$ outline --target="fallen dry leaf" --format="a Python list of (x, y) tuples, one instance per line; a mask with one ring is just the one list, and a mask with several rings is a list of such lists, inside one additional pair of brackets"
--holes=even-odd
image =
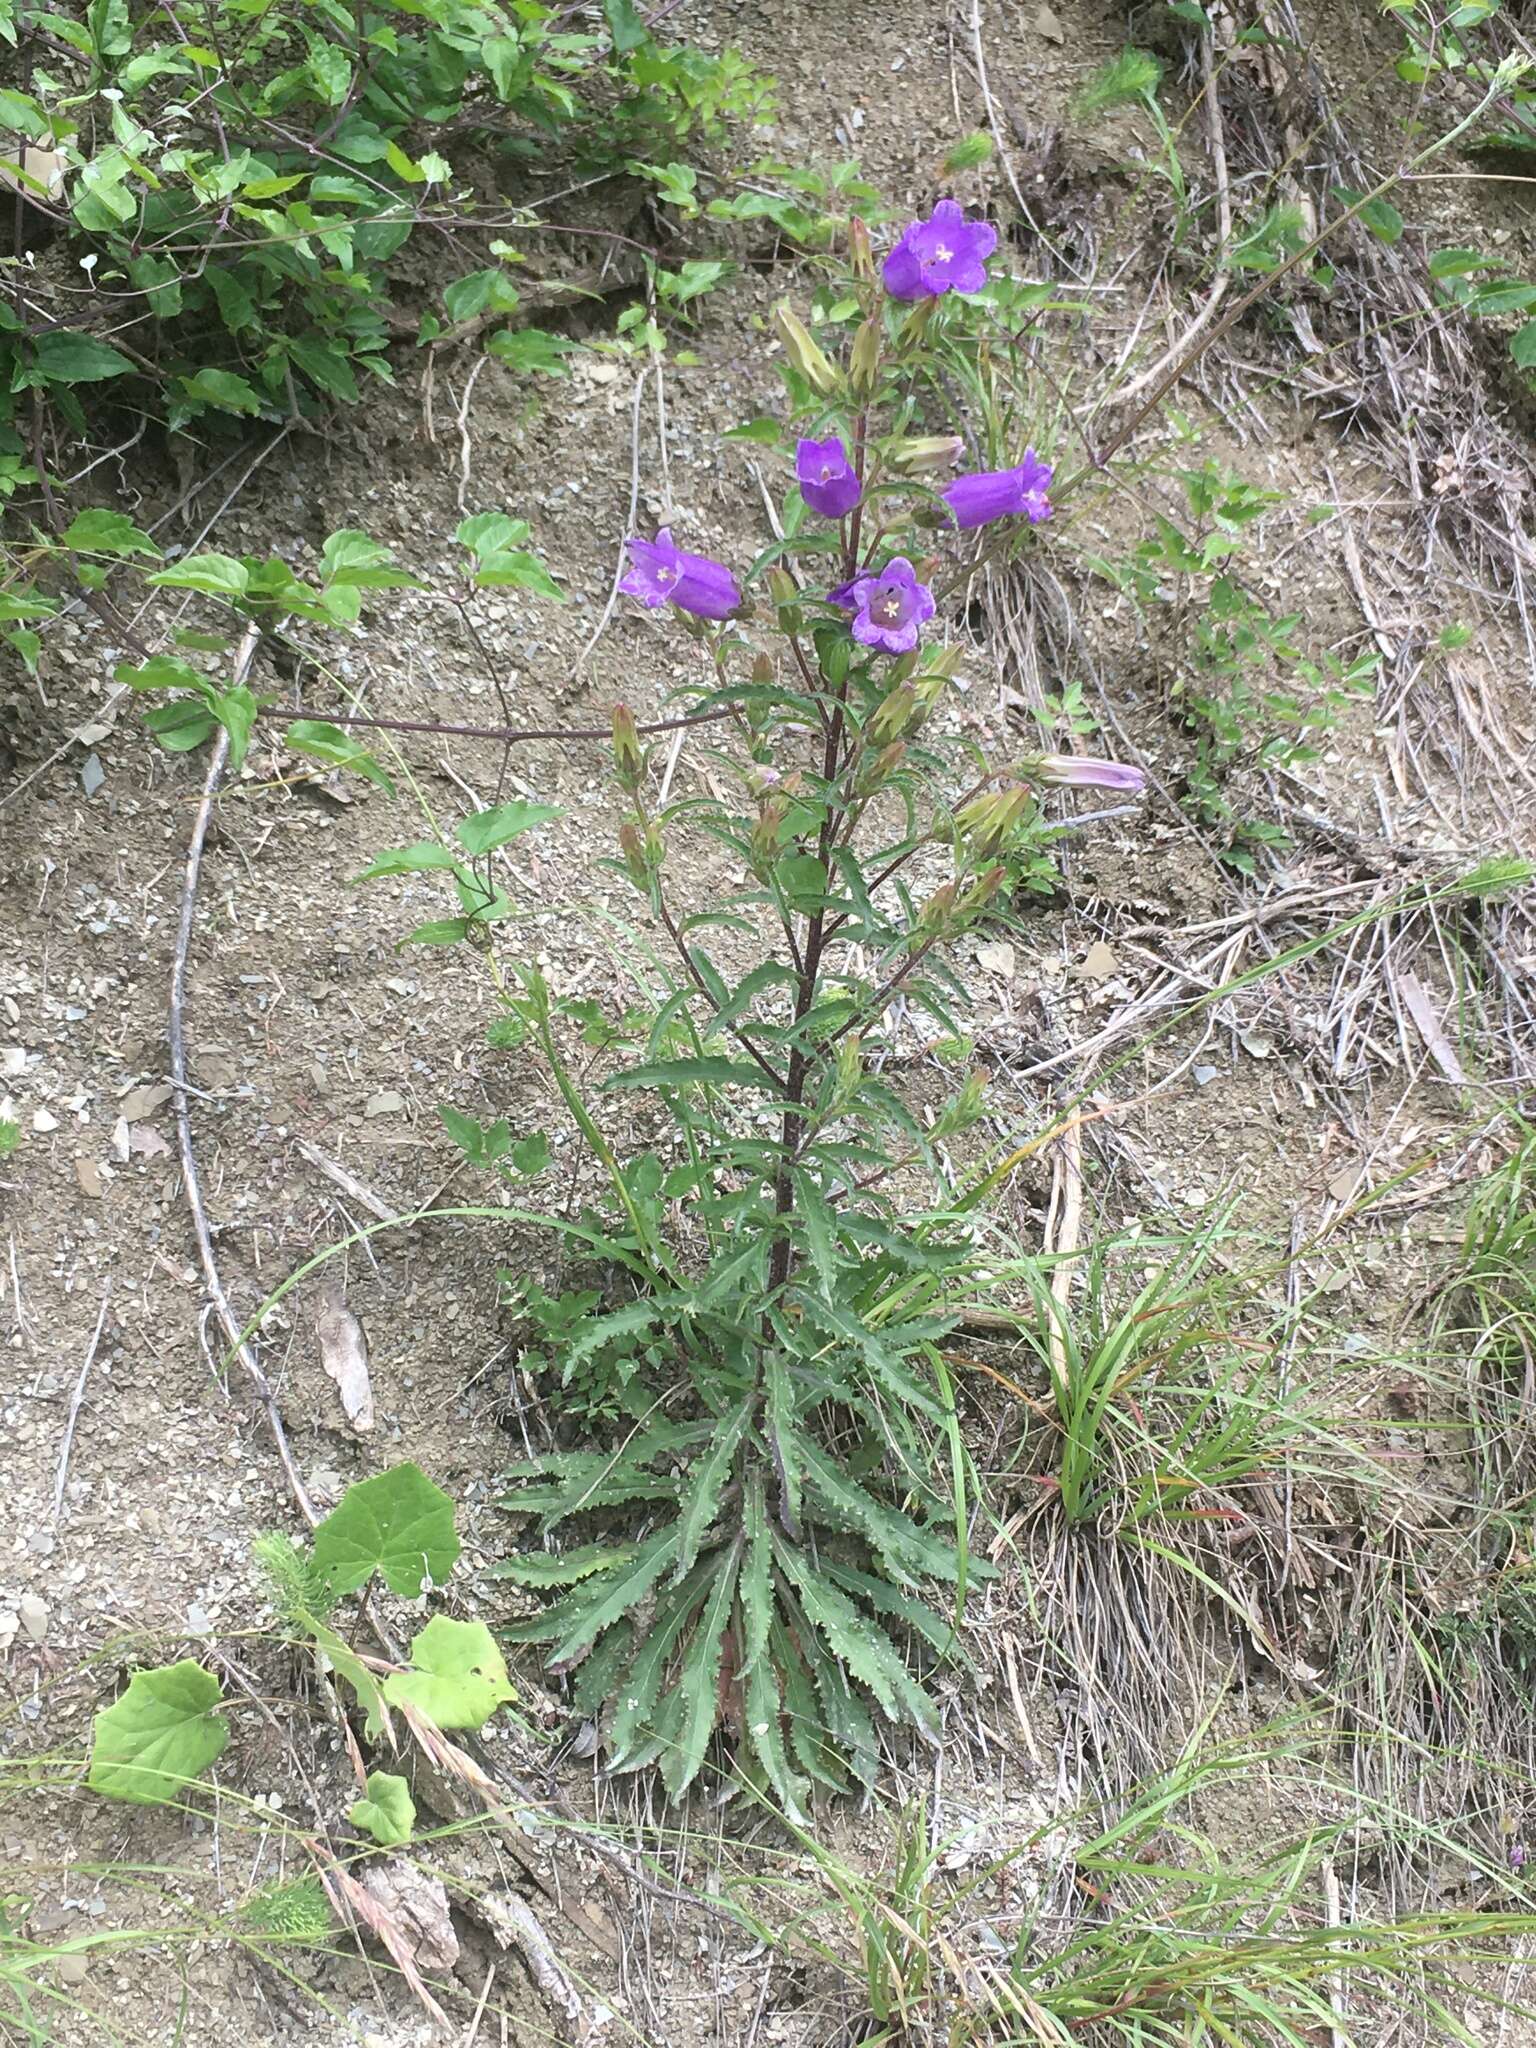
[(1012, 979), (1015, 973), (1015, 951), (1013, 946), (1005, 941), (980, 945), (977, 950), (977, 960), (982, 969), (1006, 979)]
[(77, 1158), (74, 1163), (78, 1182), (83, 1193), (91, 1199), (101, 1199), (103, 1191), (100, 1172), (95, 1162), (82, 1158)]
[(1036, 10), (1033, 24), (1037, 33), (1053, 43), (1062, 44), (1066, 40), (1065, 29), (1053, 8), (1046, 4), (1041, 4)]
[(1097, 941), (1089, 947), (1077, 971), (1081, 977), (1094, 980), (1105, 980), (1116, 971), (1118, 964), (1114, 950), (1105, 941)]
[(1466, 1077), (1455, 1049), (1447, 1038), (1428, 993), (1415, 975), (1409, 971), (1395, 974), (1396, 985), (1404, 1006), (1422, 1038), (1429, 1053), (1447, 1080), (1458, 1086), (1466, 1085)]
[(339, 1279), (328, 1279), (322, 1287), (314, 1323), (325, 1372), (336, 1382), (344, 1411), (355, 1432), (366, 1433), (375, 1427), (375, 1418), (366, 1335), (360, 1322), (348, 1306)]
[(1326, 1184), (1328, 1195), (1337, 1202), (1346, 1203), (1352, 1199), (1362, 1183), (1364, 1168), (1356, 1161), (1336, 1170), (1329, 1178)]
[(145, 1120), (171, 1098), (173, 1091), (169, 1084), (135, 1086), (118, 1104), (118, 1114), (131, 1124)]
[(169, 1156), (172, 1148), (164, 1137), (151, 1126), (141, 1124), (129, 1127), (129, 1153), (146, 1159), (162, 1156)]

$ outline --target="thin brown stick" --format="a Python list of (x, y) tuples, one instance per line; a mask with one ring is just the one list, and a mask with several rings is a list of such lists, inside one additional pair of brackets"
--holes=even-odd
[(55, 1482), (52, 1517), (55, 1528), (60, 1520), (73, 1440), (88, 1379), (98, 1350), (108, 1314), (112, 1282), (109, 1274), (104, 1286), (100, 1310), (81, 1370), (72, 1393)]
[[(1204, 87), (1203, 94), (1216, 187), (1218, 211), (1218, 241), (1215, 260), (1223, 261), (1232, 241), (1232, 211), (1224, 126), (1220, 107), (1212, 32), (1207, 28), (1200, 37)], [(1232, 282), (1233, 272), (1223, 268), (1217, 273), (1204, 303), (1184, 333), (1157, 362), (1110, 396), (1116, 405), (1131, 402), (1157, 383), (1171, 363), (1185, 361), (1190, 349), (1210, 323)]]
[[(178, 1147), (185, 1191), (205, 1280), (234, 1355), (244, 1369), (269, 1427), (294, 1498), (310, 1527), (320, 1520), (294, 1461), (271, 1385), (243, 1334), (243, 1326), (231, 1307), (216, 1261), (191, 1134), (184, 1020), (187, 969), (206, 834), (229, 752), (229, 733), (221, 731), (211, 756), (188, 847), (168, 1004), (169, 1073), (175, 1094)], [(249, 626), (237, 654), (232, 681), (237, 687), (248, 677), (260, 638), (258, 627)]]

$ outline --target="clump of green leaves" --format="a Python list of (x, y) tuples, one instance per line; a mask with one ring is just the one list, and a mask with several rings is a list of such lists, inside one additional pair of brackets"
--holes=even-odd
[[(373, 1740), (386, 1729), (392, 1707), (441, 1729), (476, 1729), (514, 1696), (501, 1652), (486, 1627), (436, 1614), (416, 1633), (402, 1666), (382, 1669), (360, 1657), (336, 1624), (340, 1603), (380, 1581), (400, 1598), (415, 1599), (445, 1581), (460, 1553), (452, 1501), (415, 1464), (405, 1463), (351, 1486), (302, 1551), (275, 1533), (257, 1540), (256, 1556), (266, 1570), (280, 1621), (288, 1632), (320, 1657), (352, 1694)], [(117, 1701), (96, 1714), (88, 1783), (106, 1797), (144, 1804), (174, 1803), (222, 1755), (229, 1738), (228, 1703), (216, 1676), (192, 1658), (137, 1672)], [(415, 1814), (398, 1778), (371, 1782), (364, 1818), (351, 1817), (382, 1842), (382, 1830), (409, 1831)]]
[(296, 1878), (267, 1885), (252, 1893), (239, 1909), (238, 1924), (243, 1935), (265, 1942), (310, 1946), (326, 1942), (334, 1930), (334, 1921), (323, 1883), (311, 1872)]
[[(50, 17), (47, 33), (6, 0), (0, 28), (18, 54), (0, 109), (21, 188), (62, 230), (111, 319), (74, 285), (59, 291), (43, 276), (0, 315), (0, 423), (38, 389), (67, 425), (83, 426), (83, 390), (111, 383), (162, 410), (173, 429), (206, 415), (283, 417), (357, 399), (371, 380), (391, 381), (389, 305), (396, 259), (424, 224), (461, 234), (473, 210), (467, 153), (491, 147), (514, 165), (567, 145), (579, 176), (672, 155), (764, 105), (768, 87), (733, 53), (662, 47), (629, 0), (609, 0), (599, 29), (531, 0), (372, 0), (358, 8), (328, 0), (302, 10), (252, 9), (228, 0), (191, 0), (172, 17), (140, 0), (103, 0), (79, 18)], [(536, 327), (506, 325), (518, 314), (520, 250), (502, 242), (496, 265), (472, 271), (446, 294), (448, 325), (485, 316), (516, 370), (558, 372), (564, 342)]]
[(1184, 771), (1184, 797), (1191, 812), (1217, 836), (1224, 859), (1239, 872), (1254, 873), (1260, 855), (1284, 851), (1290, 840), (1282, 827), (1237, 806), (1229, 788), (1237, 771), (1294, 767), (1315, 759), (1317, 739), (1334, 724), (1342, 708), (1370, 690), (1380, 659), (1370, 651), (1346, 661), (1325, 650), (1314, 656), (1304, 650), (1298, 614), (1274, 614), (1244, 582), (1238, 557), (1281, 495), (1251, 484), (1219, 464), (1177, 471), (1190, 515), (1187, 527), (1159, 514), (1127, 562), (1100, 565), (1165, 634), (1169, 701), (1194, 741), (1194, 755)]

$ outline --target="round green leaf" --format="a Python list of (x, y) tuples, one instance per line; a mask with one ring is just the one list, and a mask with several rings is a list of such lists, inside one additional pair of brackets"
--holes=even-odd
[(428, 1582), (443, 1584), (460, 1554), (452, 1500), (413, 1463), (405, 1463), (348, 1488), (340, 1503), (315, 1531), (313, 1558), (317, 1577), (333, 1598), (358, 1589), (379, 1572), (393, 1592), (407, 1599), (419, 1596)]
[(442, 1615), (433, 1617), (410, 1646), (412, 1670), (394, 1673), (385, 1681), (384, 1692), (389, 1704), (414, 1707), (443, 1729), (478, 1729), (498, 1707), (514, 1698), (503, 1657), (488, 1629), (481, 1623), (464, 1623)]
[(367, 1795), (349, 1808), (348, 1817), (352, 1824), (370, 1835), (381, 1848), (402, 1847), (412, 1839), (416, 1810), (405, 1778), (387, 1772), (373, 1771), (367, 1776)]
[(194, 1660), (188, 1658), (173, 1665), (136, 1673), (121, 1698), (95, 1716), (88, 1786), (107, 1797), (148, 1804), (174, 1802), (183, 1788), (216, 1760), (226, 1746), (229, 1730), (217, 1711), (223, 1699), (218, 1680)]

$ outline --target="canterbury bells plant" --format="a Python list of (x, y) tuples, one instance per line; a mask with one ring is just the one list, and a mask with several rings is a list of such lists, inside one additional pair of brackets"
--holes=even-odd
[[(945, 713), (967, 650), (954, 636), (955, 600), (980, 558), (1048, 544), (1053, 466), (1034, 446), (986, 447), (987, 466), (964, 471), (971, 420), (930, 416), (942, 393), (979, 400), (985, 364), (1030, 325), (1041, 298), (996, 270), (997, 232), (947, 200), (906, 230), (879, 265), (860, 221), (810, 323), (786, 306), (776, 315), (786, 418), (743, 430), (781, 465), (780, 538), (733, 563), (682, 548), (669, 530), (627, 541), (637, 633), (686, 632), (692, 750), (658, 774), (629, 709), (613, 714), (613, 772), (625, 806), (615, 866), (641, 896), (654, 941), (633, 957), (671, 962), (639, 1029), (640, 1056), (606, 1086), (653, 1096), (667, 1139), (625, 1161), (563, 1040), (575, 1016), (530, 968), (508, 1006), (541, 1049), (612, 1187), (608, 1211), (563, 1226), (595, 1264), (591, 1312), (563, 1337), (565, 1382), (619, 1421), (610, 1446), (566, 1445), (519, 1468), (507, 1506), (541, 1517), (536, 1543), (505, 1568), (534, 1586), (568, 1588), (519, 1634), (545, 1643), (615, 1768), (657, 1763), (675, 1794), (701, 1770), (723, 1726), (735, 1767), (799, 1815), (818, 1786), (848, 1790), (875, 1774), (878, 1720), (937, 1735), (937, 1710), (911, 1651), (941, 1663), (976, 1563), (953, 1489), (948, 1381), (938, 1347), (956, 1302), (982, 1285), (970, 1213), (987, 1187), (984, 1074), (965, 1071), (965, 990), (947, 953), (957, 936), (1048, 876), (1042, 803), (1055, 788), (1141, 789), (1135, 767), (1065, 755), (986, 763)], [(916, 1114), (889, 1053), (939, 1040), (959, 1067), (949, 1098)], [(713, 844), (708, 868), (673, 858), (684, 833)], [(588, 1540), (548, 1552), (547, 1532), (575, 1517)]]

